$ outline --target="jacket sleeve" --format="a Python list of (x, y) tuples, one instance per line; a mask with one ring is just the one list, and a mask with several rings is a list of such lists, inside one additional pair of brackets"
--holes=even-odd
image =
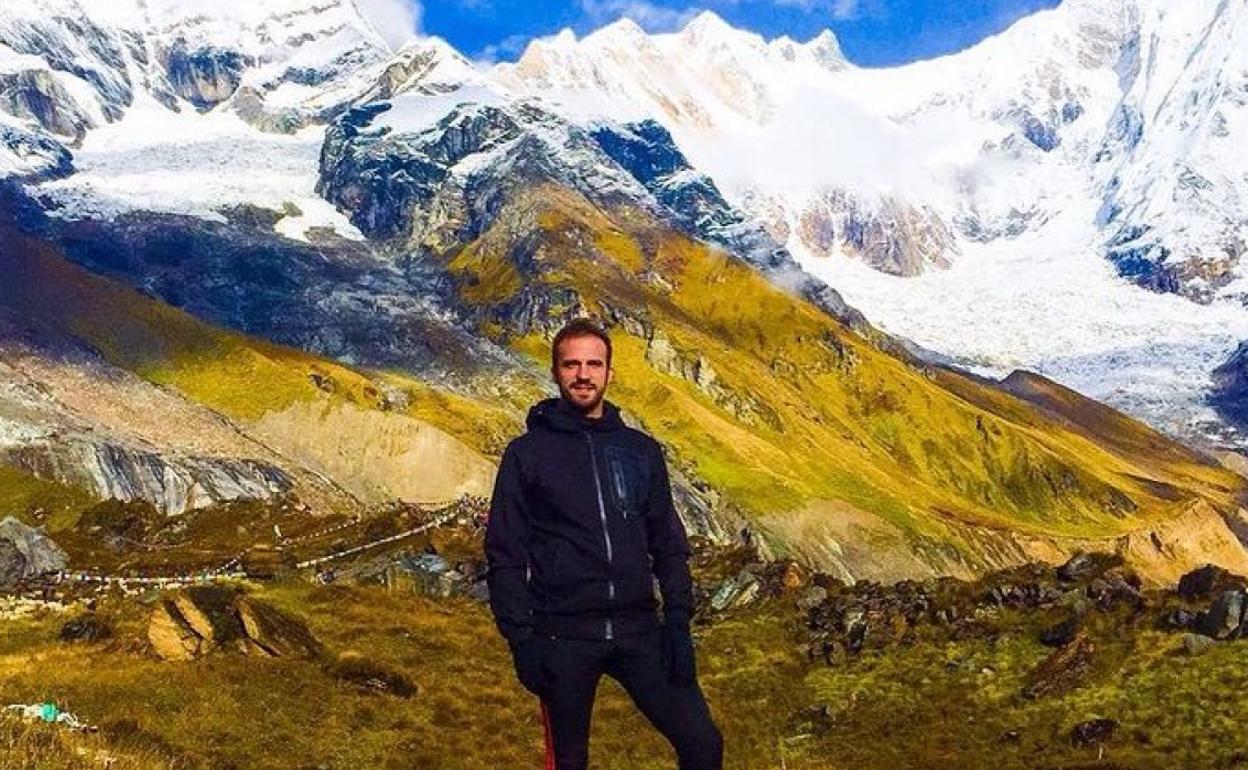
[(659, 582), (665, 621), (687, 624), (692, 616), (694, 603), (691, 576), (688, 564), (690, 553), (686, 532), (673, 504), (668, 471), (662, 449), (656, 441), (652, 455), (651, 488), (648, 497), (649, 509), (645, 518), (648, 549), (652, 559), (652, 568)]
[(485, 548), (490, 607), (499, 631), (513, 645), (533, 634), (532, 610), (534, 603), (528, 580), (529, 513), (522, 489), (519, 463), (514, 443), (508, 445), (503, 454), (490, 503), (485, 539)]

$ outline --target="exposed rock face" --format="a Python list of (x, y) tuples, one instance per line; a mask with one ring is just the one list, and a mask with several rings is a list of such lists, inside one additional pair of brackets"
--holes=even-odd
[(33, 182), (65, 177), (73, 172), (72, 154), (65, 146), (41, 129), (0, 121), (0, 166), (9, 165), (8, 169), (0, 169), (0, 175), (9, 174), (18, 181)]
[(833, 190), (808, 203), (796, 216), (797, 238), (816, 256), (830, 256), (839, 252), (858, 258), (878, 271), (899, 276), (914, 276), (931, 267), (947, 268), (950, 263), (949, 257), (959, 252), (955, 237), (941, 217), (929, 207), (917, 207), (895, 196), (885, 196), (870, 202), (857, 195), (841, 190)]
[(276, 657), (318, 657), (322, 651), (321, 645), (302, 622), (233, 588), (214, 586), (201, 586), (188, 588), (160, 602), (150, 615), (147, 633), (149, 643), (158, 656), (167, 660), (192, 660), (215, 650), (232, 649), (248, 654)]
[(1248, 342), (1241, 342), (1231, 356), (1212, 372), (1212, 387), (1209, 398), (1211, 404), (1223, 418), (1235, 425), (1248, 428)]
[(30, 118), (52, 134), (67, 138), (76, 143), (84, 137), (88, 129), (95, 126), (91, 115), (76, 102), (65, 89), (49, 72), (41, 70), (29, 70), (15, 73), (0, 73), (0, 110), (21, 118)]
[(62, 570), (67, 566), (67, 554), (42, 531), (28, 526), (11, 516), (6, 516), (0, 523), (0, 589), (10, 586), (19, 580)]
[(663, 332), (655, 330), (647, 341), (646, 360), (656, 371), (676, 376), (691, 382), (718, 404), (746, 424), (755, 425), (764, 424), (778, 430), (782, 428), (779, 418), (771, 408), (750, 393), (733, 390), (721, 383), (706, 357), (699, 354), (686, 354), (677, 350)]
[(174, 457), (114, 444), (76, 441), (59, 445), (32, 442), (19, 447), (0, 448), (0, 463), (21, 468), (39, 477), (90, 490), (100, 499), (143, 500), (151, 503), (162, 513), (173, 515), (223, 502), (244, 499), (271, 500), (288, 493), (293, 484), (285, 472), (270, 464), (244, 459), (200, 457)]
[(247, 221), (211, 222), (188, 216), (135, 213), (97, 222), (59, 220), (41, 215), (30, 225), (44, 238), (62, 244), (68, 257), (88, 269), (144, 288), (145, 292), (209, 322), (322, 355), (371, 367), (419, 371), (433, 377), (511, 367), (517, 358), (460, 327), (459, 310), (442, 301), (451, 283), (441, 271), (420, 260), (401, 266), (360, 244), (336, 238), (316, 245), (286, 239), (268, 226)]
[(1023, 690), (1024, 697), (1033, 698), (1063, 693), (1073, 689), (1083, 682), (1091, 671), (1095, 646), (1083, 633), (1079, 633), (1068, 643), (1056, 650), (1030, 673), (1028, 681)]
[(206, 110), (228, 99), (238, 87), (245, 69), (255, 63), (238, 51), (210, 46), (190, 48), (186, 42), (178, 40), (165, 56), (165, 66), (168, 79), (176, 94), (202, 110)]

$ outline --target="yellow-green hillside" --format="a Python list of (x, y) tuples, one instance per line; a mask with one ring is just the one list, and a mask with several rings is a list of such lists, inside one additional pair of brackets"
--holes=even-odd
[[(371, 461), (347, 483), (333, 477), (365, 446), (381, 446), (380, 437), (399, 444), (419, 436), (426, 456), (447, 452), (459, 462), (435, 480), (438, 491), (463, 487), (478, 494), (488, 489), (492, 474), (490, 458), (518, 427), (515, 407), (505, 401), (512, 393), (504, 386), (495, 404), (421, 381), (411, 373), (360, 371), (305, 352), (215, 327), (179, 310), (71, 263), (49, 245), (26, 236), (10, 226), (0, 224), (0, 305), (9, 316), (52, 337), (88, 345), (109, 363), (225, 416), (292, 465), (306, 467), (352, 494), (328, 493), (311, 502), (323, 513), (354, 506), (351, 494), (369, 503), (368, 491), (386, 497), (388, 472), (403, 490), (419, 492), (420, 480), (402, 479), (404, 468), (420, 461), (403, 454), (404, 446), (393, 447), (397, 459), (389, 466)], [(11, 470), (0, 476), (0, 500), (14, 510), (60, 506), (66, 496), (75, 497), (69, 508), (95, 502), (89, 495), (71, 494)], [(505, 381), (519, 400), (532, 400), (537, 388), (520, 378)], [(169, 432), (177, 431), (176, 415), (170, 415)], [(160, 446), (160, 434), (144, 437)]]
[[(957, 374), (913, 365), (876, 349), (818, 308), (774, 286), (753, 269), (730, 256), (658, 226), (634, 212), (603, 213), (570, 192), (547, 187), (512, 203), (517, 217), (539, 223), (532, 280), (546, 286), (574, 289), (584, 308), (614, 321), (616, 379), (610, 395), (676, 451), (677, 458), (765, 526), (815, 517), (862, 519), (860, 535), (907, 539), (914, 548), (953, 549), (930, 557), (951, 565), (965, 559), (968, 533), (999, 532), (1044, 538), (1107, 538), (1170, 518), (1200, 498), (1220, 508), (1232, 507), (1243, 484), (1238, 476), (1208, 464), (1164, 438), (1143, 445), (1135, 439), (1142, 426), (1123, 416), (1086, 428), (1067, 423), (1006, 392)], [(519, 291), (507, 250), (516, 240), (514, 220), (505, 211), (494, 228), (449, 262), (462, 278), (466, 300), (492, 302), (487, 331), (505, 325), (507, 307)], [(513, 343), (542, 363), (548, 355), (545, 341), (533, 333), (514, 336)]]

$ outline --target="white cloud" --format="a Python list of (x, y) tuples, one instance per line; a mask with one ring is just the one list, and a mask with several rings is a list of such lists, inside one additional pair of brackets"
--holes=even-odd
[(626, 16), (649, 32), (666, 32), (680, 29), (704, 9), (696, 7), (679, 9), (665, 7), (646, 0), (580, 0), (580, 7), (592, 25), (597, 26), (611, 22)]
[(421, 23), (422, 7), (418, 0), (355, 0), (356, 6), (377, 32), (393, 50), (397, 50), (417, 35)]

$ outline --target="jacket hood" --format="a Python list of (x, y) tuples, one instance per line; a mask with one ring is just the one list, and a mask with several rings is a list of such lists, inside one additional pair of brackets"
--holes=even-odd
[(587, 430), (605, 432), (625, 427), (619, 413), (619, 409), (612, 402), (603, 399), (603, 416), (598, 419), (585, 418), (562, 397), (555, 397), (541, 400), (529, 410), (526, 420), (528, 430), (541, 428), (565, 432), (580, 432)]

